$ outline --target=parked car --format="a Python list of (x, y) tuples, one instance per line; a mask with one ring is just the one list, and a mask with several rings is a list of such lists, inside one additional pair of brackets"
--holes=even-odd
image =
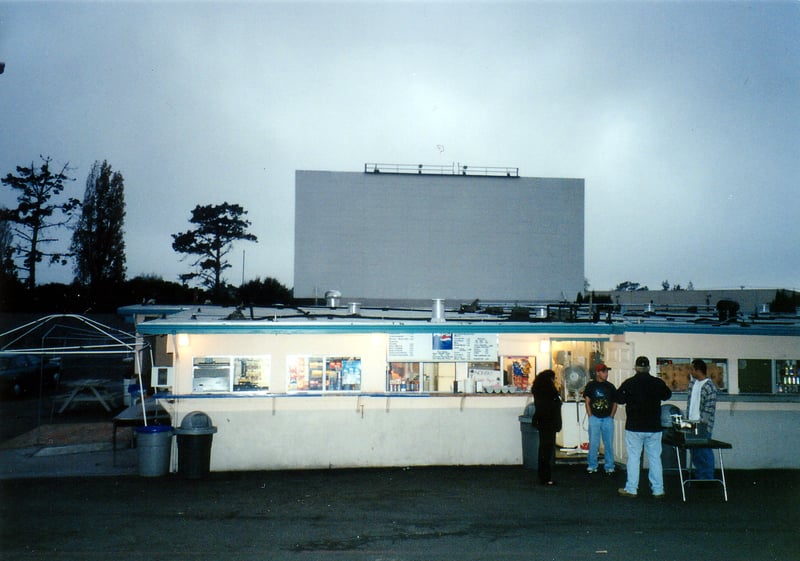
[(38, 394), (40, 388), (51, 389), (58, 384), (61, 373), (61, 361), (59, 357), (44, 357), (37, 355), (11, 354), (0, 354), (0, 394), (4, 397), (17, 397), (29, 393)]

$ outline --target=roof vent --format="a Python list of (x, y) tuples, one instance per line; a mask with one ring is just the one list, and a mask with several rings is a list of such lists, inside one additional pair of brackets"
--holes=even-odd
[(434, 299), (433, 301), (431, 319), (431, 323), (445, 323), (445, 314), (444, 299)]
[(341, 293), (336, 290), (327, 290), (325, 294), (326, 303), (329, 308), (334, 308), (338, 307), (341, 297)]
[(357, 302), (350, 302), (348, 305), (348, 314), (354, 316), (359, 316), (361, 312), (361, 304)]

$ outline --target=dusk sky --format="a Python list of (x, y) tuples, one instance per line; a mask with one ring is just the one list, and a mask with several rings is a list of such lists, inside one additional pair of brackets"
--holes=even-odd
[[(0, 173), (3, 177), (18, 165), (40, 164), (39, 154), (71, 167), (70, 195), (82, 198), (92, 162), (105, 160), (124, 176), (127, 211), (125, 226), (128, 277), (151, 273), (173, 281), (190, 266), (171, 249), (171, 234), (189, 229), (190, 212), (197, 204), (239, 203), (246, 209), (259, 243), (237, 243), (226, 280), (237, 286), (242, 280), (242, 251), (246, 251), (244, 279), (273, 277), (293, 287), (294, 170), (361, 171), (366, 162), (518, 167), (521, 176), (585, 178), (585, 275), (592, 289), (607, 290), (629, 280), (660, 290), (662, 281), (697, 288), (800, 288), (800, 2), (258, 2), (0, 2), (0, 58), (6, 69), (0, 77)], [(71, 282), (72, 267), (40, 267), (38, 282)], [(514, 216), (485, 214), (497, 221), (526, 221), (526, 208)], [(358, 215), (345, 208), (331, 210), (332, 219), (353, 220)], [(2, 185), (0, 205), (16, 206), (15, 194)]]

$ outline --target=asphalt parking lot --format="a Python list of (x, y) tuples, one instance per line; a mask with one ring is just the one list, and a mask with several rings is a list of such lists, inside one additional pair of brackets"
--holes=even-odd
[(798, 471), (728, 471), (729, 501), (725, 503), (720, 485), (690, 488), (688, 502), (682, 503), (677, 476), (667, 476), (667, 498), (659, 501), (645, 495), (630, 500), (616, 496), (625, 474), (587, 476), (584, 465), (557, 466), (558, 485), (551, 488), (535, 484), (533, 472), (520, 467), (473, 467), (212, 473), (207, 479), (187, 480), (173, 474), (162, 477), (123, 476), (16, 479), (0, 481), (1, 560), (84, 560), (199, 559), (240, 561), (273, 559), (368, 560), (656, 560), (786, 560), (798, 558), (797, 524), (800, 475)]

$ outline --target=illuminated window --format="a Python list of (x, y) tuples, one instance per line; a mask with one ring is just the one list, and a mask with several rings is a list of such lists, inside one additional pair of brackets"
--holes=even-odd
[[(691, 378), (691, 363), (694, 358), (671, 358), (657, 358), (657, 374), (667, 385), (672, 391), (681, 392), (688, 391)], [(728, 375), (728, 368), (727, 359), (695, 357), (703, 359), (707, 366), (707, 374), (719, 391), (727, 391)]]
[(193, 357), (193, 370), (192, 391), (196, 393), (220, 393), (249, 391), (262, 392), (269, 391), (269, 381), (271, 373), (271, 356), (242, 357), (229, 356), (217, 357)]
[(292, 355), (287, 357), (287, 375), (288, 379), (287, 390), (293, 392), (352, 391), (361, 391), (362, 377), (361, 359), (357, 357), (330, 357), (299, 355)]

